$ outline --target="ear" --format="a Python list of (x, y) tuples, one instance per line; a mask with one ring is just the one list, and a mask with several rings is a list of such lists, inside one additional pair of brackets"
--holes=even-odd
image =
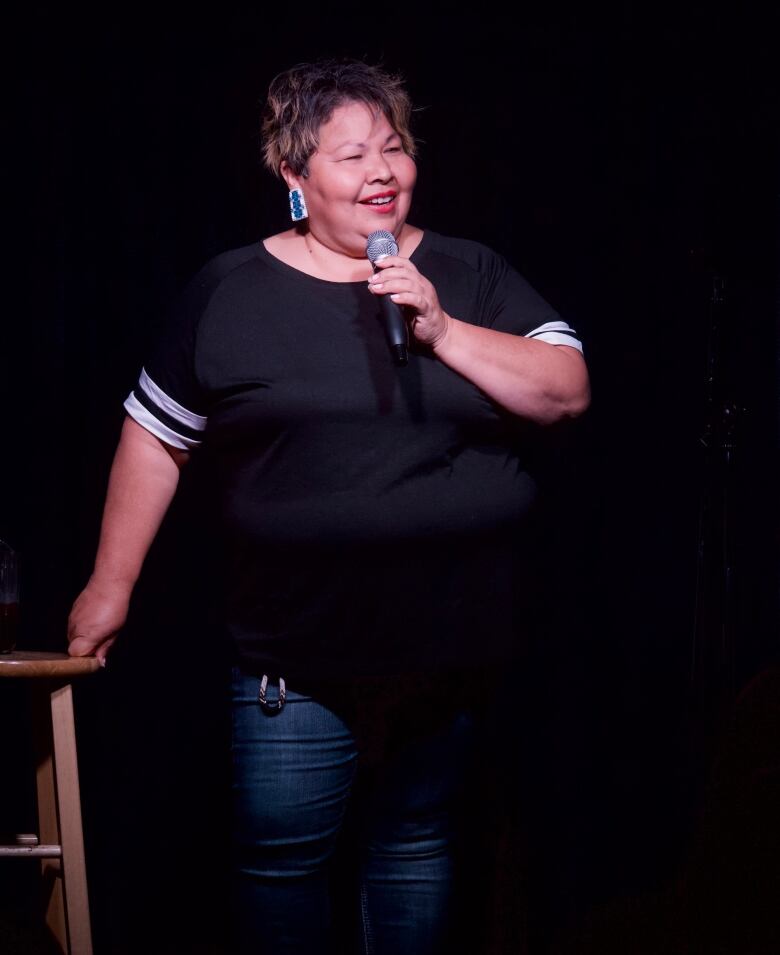
[(294, 188), (302, 188), (306, 180), (301, 176), (299, 176), (294, 173), (285, 159), (280, 165), (280, 173), (290, 190)]

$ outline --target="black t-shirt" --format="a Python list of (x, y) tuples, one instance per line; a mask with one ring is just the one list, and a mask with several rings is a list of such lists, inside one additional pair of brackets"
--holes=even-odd
[[(377, 301), (363, 282), (331, 282), (307, 275), (275, 258), (259, 243), (219, 256), (200, 271), (179, 300), (165, 334), (124, 406), (130, 415), (168, 444), (209, 454), (219, 483), (218, 517), (225, 536), (227, 625), (240, 664), (250, 670), (294, 678), (328, 678), (463, 666), (499, 659), (512, 650), (532, 588), (527, 573), (532, 564), (530, 521), (536, 492), (524, 451), (529, 425), (504, 411), (423, 347), (412, 344), (408, 366), (399, 368), (390, 360)], [(435, 286), (443, 309), (462, 321), (581, 348), (574, 332), (503, 258), (481, 244), (426, 232), (410, 259)]]

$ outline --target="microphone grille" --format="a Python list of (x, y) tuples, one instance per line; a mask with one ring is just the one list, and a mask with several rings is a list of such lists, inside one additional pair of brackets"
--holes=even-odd
[(386, 230), (379, 230), (371, 233), (367, 238), (367, 257), (373, 263), (379, 259), (388, 256), (393, 256), (398, 255), (398, 246), (392, 233)]

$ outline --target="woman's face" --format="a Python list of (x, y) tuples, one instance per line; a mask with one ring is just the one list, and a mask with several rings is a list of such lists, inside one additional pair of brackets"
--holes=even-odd
[(319, 130), (319, 146), (308, 162), (308, 178), (294, 177), (288, 169), (285, 178), (302, 189), (308, 211), (308, 225), (314, 238), (331, 249), (359, 257), (365, 257), (367, 235), (379, 229), (388, 230), (398, 237), (407, 217), (416, 180), (416, 164), (403, 150), (400, 138), (381, 111), (374, 112), (363, 102), (349, 102), (337, 108)]

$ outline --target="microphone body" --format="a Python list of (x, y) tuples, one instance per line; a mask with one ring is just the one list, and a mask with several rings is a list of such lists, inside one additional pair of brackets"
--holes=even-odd
[[(386, 336), (392, 357), (396, 365), (402, 366), (408, 363), (408, 327), (400, 307), (387, 295), (380, 295), (380, 299)], [(385, 230), (380, 230), (369, 234), (367, 241), (367, 256), (371, 262), (375, 272), (378, 271), (376, 263), (385, 257), (398, 254), (398, 247), (393, 234)]]

